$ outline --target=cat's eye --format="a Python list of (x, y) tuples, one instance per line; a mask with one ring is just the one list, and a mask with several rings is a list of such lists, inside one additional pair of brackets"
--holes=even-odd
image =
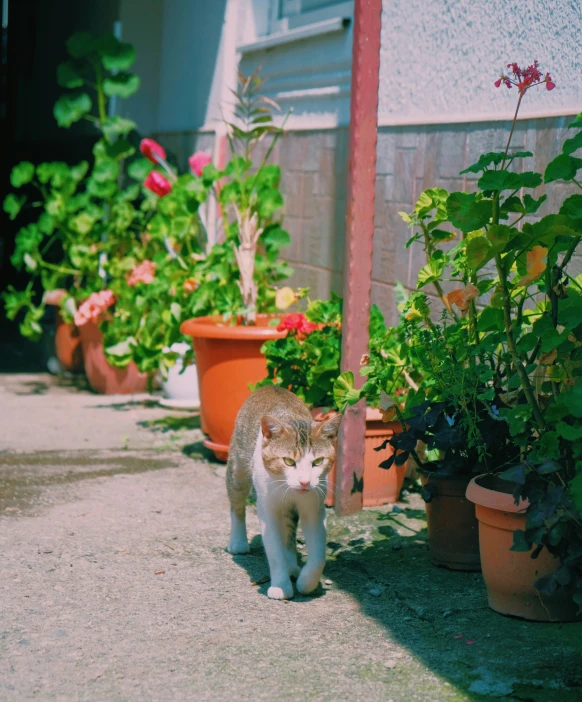
[(319, 457), (314, 460), (312, 464), (314, 466), (318, 466), (322, 464), (324, 460), (324, 458), (323, 457)]
[(295, 460), (289, 457), (284, 457), (283, 460), (286, 465), (291, 466), (295, 466), (296, 464)]

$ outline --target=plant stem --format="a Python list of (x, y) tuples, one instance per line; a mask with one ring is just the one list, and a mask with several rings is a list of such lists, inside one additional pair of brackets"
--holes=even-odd
[(523, 94), (520, 93), (516, 107), (507, 144), (505, 149), (504, 156), (501, 166), (501, 170), (503, 170), (506, 162), (510, 144), (513, 135), (517, 117), (519, 111), (522, 98), (523, 98)]
[(101, 68), (98, 59), (95, 65), (96, 81), (96, 88), (98, 104), (99, 120), (102, 126), (107, 119), (106, 108), (106, 100), (105, 95), (103, 91), (103, 80)]
[(500, 254), (496, 254), (495, 258), (502, 294), (503, 304), (504, 322), (508, 346), (512, 359), (513, 363), (520, 378), (523, 390), (527, 400), (532, 408), (533, 415), (540, 431), (544, 431), (546, 427), (545, 421), (535, 398), (532, 386), (528, 375), (524, 367), (517, 351), (513, 332), (511, 316), (511, 300), (502, 260)]

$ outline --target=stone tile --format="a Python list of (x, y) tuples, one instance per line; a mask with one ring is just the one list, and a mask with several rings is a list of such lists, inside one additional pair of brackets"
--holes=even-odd
[(404, 203), (409, 202), (413, 202), (414, 196), (414, 162), (415, 154), (413, 150), (402, 149), (398, 148), (396, 151), (394, 173), (394, 201)]
[(387, 131), (384, 129), (379, 129), (376, 152), (377, 156), (377, 163), (376, 167), (377, 173), (382, 175), (394, 173), (394, 168), (396, 148), (396, 135), (394, 131)]

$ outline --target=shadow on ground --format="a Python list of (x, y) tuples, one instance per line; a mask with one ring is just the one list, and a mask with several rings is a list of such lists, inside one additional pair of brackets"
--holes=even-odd
[(325, 572), (335, 585), (356, 599), (365, 614), (379, 623), (416, 658), (473, 700), (500, 698), (539, 702), (573, 702), (582, 698), (582, 674), (580, 667), (582, 648), (582, 624), (539, 624), (502, 616), (489, 609), (481, 573), (467, 573), (434, 567), (430, 561), (424, 510), (418, 495), (411, 495), (409, 503), (381, 511), (367, 510), (352, 520), (357, 526), (355, 530), (350, 521), (330, 515), (328, 535), (333, 545)]
[[(429, 667), (437, 677), (449, 684), (455, 699), (483, 700), (504, 699), (526, 702), (574, 702), (582, 699), (582, 624), (539, 624), (502, 616), (490, 610), (481, 574), (453, 571), (433, 566), (430, 561), (424, 509), (419, 495), (410, 495), (404, 503), (390, 507), (364, 511), (354, 517), (339, 519), (330, 510), (328, 514), (328, 557), (321, 595), (330, 587), (341, 589), (358, 602), (363, 613), (384, 627), (391, 638), (408, 650), (413, 659), (405, 665), (398, 661), (387, 661), (395, 680), (413, 676), (417, 666)], [(248, 573), (250, 581), (266, 596), (268, 585), (268, 566), (261, 539), (258, 535), (251, 540), (251, 553), (231, 558)], [(312, 598), (295, 597), (297, 601), (308, 601)], [(300, 540), (299, 548), (304, 556), (305, 551)]]

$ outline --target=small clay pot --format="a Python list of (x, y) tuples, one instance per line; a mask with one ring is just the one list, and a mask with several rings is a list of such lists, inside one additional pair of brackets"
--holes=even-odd
[(481, 569), (480, 559), (478, 522), (475, 513), (475, 506), (464, 496), (470, 480), (470, 476), (458, 476), (442, 477), (431, 473), (431, 476), (421, 475), (421, 481), (424, 486), (429, 486), (433, 494), (431, 501), (425, 503), (431, 562), (435, 565), (455, 570), (477, 571)]
[[(399, 466), (393, 465), (390, 469), (386, 470), (379, 467), (380, 463), (389, 458), (394, 452), (393, 446), (388, 445), (380, 451), (375, 451), (386, 439), (390, 439), (394, 434), (401, 431), (401, 425), (397, 422), (382, 423), (382, 414), (378, 409), (367, 408), (366, 413), (365, 447), (363, 481), (363, 507), (372, 507), (397, 502), (402, 488), (406, 471), (406, 464)], [(335, 503), (336, 467), (335, 463), (328, 476), (328, 489), (325, 504), (332, 507)], [(332, 411), (324, 415), (321, 409), (312, 409), (312, 415), (316, 421), (321, 421), (338, 413)]]
[(517, 506), (512, 495), (500, 490), (502, 486), (494, 482), (493, 476), (478, 476), (469, 483), (466, 494), (468, 499), (475, 504), (478, 523), (482, 569), (491, 609), (502, 614), (535, 621), (552, 622), (581, 621), (582, 615), (577, 615), (577, 606), (572, 597), (572, 591), (564, 587), (551, 596), (535, 590), (534, 583), (539, 577), (552, 573), (561, 563), (544, 548), (536, 559), (532, 559), (530, 552), (510, 551), (513, 541), (513, 531), (525, 530), (527, 502), (522, 500)]
[(74, 324), (70, 324), (64, 321), (59, 311), (57, 309), (55, 323), (56, 328), (55, 335), (55, 346), (57, 358), (63, 371), (74, 373), (82, 372), (83, 368), (83, 358), (81, 338), (79, 330)]
[(97, 325), (91, 322), (87, 322), (79, 328), (82, 344), (85, 372), (91, 388), (97, 393), (109, 395), (116, 394), (135, 394), (147, 392), (148, 386), (148, 375), (139, 371), (135, 363), (131, 362), (124, 368), (117, 368), (110, 365), (107, 360), (103, 350), (102, 335)]

